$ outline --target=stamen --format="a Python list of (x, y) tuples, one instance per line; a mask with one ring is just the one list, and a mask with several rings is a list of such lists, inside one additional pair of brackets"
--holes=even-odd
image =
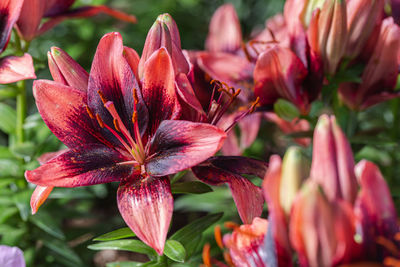
[(88, 106), (85, 106), (86, 110), (88, 114), (91, 119), (95, 119), (95, 116), (94, 116), (92, 111), (91, 110)]
[(139, 165), (139, 163), (137, 161), (133, 160), (134, 161), (130, 161), (120, 162), (116, 164), (118, 165)]
[(115, 129), (119, 132), (121, 132), (121, 129), (120, 129), (118, 121), (115, 119), (113, 121)]
[(399, 250), (398, 250), (396, 245), (390, 240), (382, 236), (378, 236), (375, 241), (376, 241), (377, 244), (379, 244), (385, 248), (393, 255), (399, 255)]
[(239, 225), (233, 222), (229, 221), (228, 221), (224, 223), (224, 227), (229, 229), (233, 229), (233, 230), (239, 227)]
[(252, 62), (252, 59), (247, 47), (245, 43), (243, 41), (241, 44), (242, 50), (243, 50), (247, 60), (250, 62)]
[(123, 123), (118, 113), (115, 108), (114, 103), (111, 101), (107, 101), (104, 105), (105, 108), (107, 109), (114, 119), (118, 121), (119, 125), (118, 125), (122, 133), (129, 142), (132, 148), (133, 147), (134, 147), (136, 143), (135, 142), (131, 136), (129, 132)]
[(396, 267), (400, 266), (400, 260), (397, 259), (392, 257), (386, 257), (383, 262), (384, 266), (392, 267)]
[(103, 103), (104, 105), (107, 101), (108, 103), (108, 101), (104, 94), (99, 90), (97, 92), (99, 95), (101, 99), (101, 100)]
[(211, 263), (210, 250), (210, 245), (207, 243), (206, 243), (203, 248), (202, 257), (204, 265), (208, 267), (212, 267)]
[(221, 229), (219, 225), (217, 225), (214, 229), (214, 235), (217, 245), (222, 249), (224, 248), (223, 241), (222, 243), (222, 238)]
[[(259, 97), (257, 97), (257, 98), (251, 105), (247, 111), (245, 111), (241, 114), (235, 117), (231, 125), (225, 129), (225, 132), (229, 132), (237, 123), (239, 121), (245, 117), (246, 116), (254, 112), (256, 107), (257, 107), (259, 101)], [(243, 108), (241, 106), (241, 108), (239, 110)]]
[(133, 88), (133, 95), (134, 103), (137, 104), (138, 103), (138, 99), (137, 90), (136, 88)]
[(137, 113), (135, 110), (132, 115), (132, 122), (135, 123), (137, 122)]
[(223, 255), (225, 261), (228, 265), (233, 267), (234, 265), (234, 264), (230, 255), (229, 252), (224, 252)]
[(101, 118), (99, 114), (96, 114), (96, 118), (98, 123), (101, 128), (104, 128), (104, 123)]
[(119, 134), (106, 124), (103, 123), (103, 127), (104, 127), (110, 131), (120, 142), (125, 148), (128, 152), (130, 152), (135, 159), (137, 159), (138, 158), (136, 154), (132, 150), (129, 146), (122, 138)]

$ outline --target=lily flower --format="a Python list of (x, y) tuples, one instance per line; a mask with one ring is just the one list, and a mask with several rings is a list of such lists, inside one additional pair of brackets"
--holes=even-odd
[(4, 245), (0, 245), (0, 265), (6, 267), (25, 267), (26, 265), (23, 252), (20, 248), (16, 247), (12, 247)]
[(351, 109), (362, 110), (376, 104), (399, 96), (399, 92), (393, 92), (397, 82), (398, 68), (398, 61), (397, 56), (400, 50), (400, 27), (394, 23), (392, 16), (384, 19), (381, 26), (378, 40), (363, 72), (360, 84), (356, 83), (344, 83), (340, 85), (339, 90), (340, 96), (346, 105), (347, 104)]
[(327, 196), (331, 201), (335, 199), (344, 199), (353, 205), (356, 198), (358, 187), (354, 169), (355, 164), (350, 144), (345, 135), (338, 125), (334, 116), (321, 115), (314, 131), (313, 144), (313, 157), (310, 176), (313, 180), (317, 181), (324, 189)]
[[(33, 65), (32, 58), (29, 54), (26, 53), (22, 56), (7, 56), (0, 59), (0, 84), (4, 84), (16, 82), (22, 80), (28, 79), (32, 79), (36, 78)], [(24, 0), (5, 0), (0, 3), (0, 53), (1, 53), (5, 50), (10, 38), (12, 29), (20, 15), (21, 10)]]
[[(135, 16), (131, 15), (115, 10), (103, 5), (95, 6), (84, 6), (72, 9), (71, 8), (75, 1), (76, 0), (24, 0), (20, 16), (17, 22), (17, 28), (20, 35), (24, 40), (29, 41), (49, 30), (66, 19), (73, 18), (83, 18), (98, 15), (96, 14), (103, 13), (112, 16), (118, 19), (133, 23), (137, 23)], [(49, 18), (49, 20), (42, 24), (42, 18)]]
[(155, 249), (157, 253), (162, 254), (169, 225), (172, 216), (173, 202), (168, 175), (190, 168), (207, 159), (220, 149), (226, 136), (225, 132), (210, 124), (173, 120), (178, 118), (181, 110), (175, 91), (175, 73), (169, 53), (163, 47), (155, 51), (145, 63), (140, 86), (132, 70), (137, 70), (138, 59), (132, 60), (137, 53), (130, 48), (124, 47), (120, 33), (109, 33), (102, 38), (97, 49), (89, 76), (87, 88), (82, 85), (87, 76), (82, 68), (70, 69), (76, 63), (56, 52), (51, 54), (58, 68), (53, 68), (52, 74), (57, 77), (57, 81), (38, 80), (34, 82), (33, 92), (39, 112), (50, 129), (69, 149), (65, 152), (32, 171), (26, 171), (25, 176), (28, 181), (37, 185), (47, 187), (77, 187), (112, 182), (121, 182), (117, 194), (118, 206), (124, 220), (142, 241)]

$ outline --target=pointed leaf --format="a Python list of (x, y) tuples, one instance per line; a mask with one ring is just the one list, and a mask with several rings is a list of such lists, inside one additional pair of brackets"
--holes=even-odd
[(165, 255), (172, 260), (176, 262), (183, 262), (185, 261), (186, 253), (185, 249), (181, 243), (175, 240), (167, 240), (165, 245), (164, 252)]
[(130, 237), (134, 237), (135, 235), (129, 227), (124, 227), (110, 232), (97, 237), (92, 240), (95, 241), (109, 241), (121, 239)]
[(0, 130), (8, 134), (12, 134), (15, 132), (16, 112), (15, 110), (8, 105), (3, 103), (0, 103)]
[(134, 240), (128, 239), (130, 240), (118, 240), (103, 242), (98, 243), (94, 244), (88, 246), (89, 249), (96, 250), (117, 250), (130, 251), (154, 256), (155, 255), (155, 251), (150, 247), (143, 243), (142, 241), (138, 240)]
[(34, 216), (29, 216), (29, 220), (39, 228), (46, 232), (47, 233), (59, 239), (65, 240), (65, 236), (63, 232), (61, 231), (60, 227), (50, 214), (44, 211), (42, 211), (40, 212)]

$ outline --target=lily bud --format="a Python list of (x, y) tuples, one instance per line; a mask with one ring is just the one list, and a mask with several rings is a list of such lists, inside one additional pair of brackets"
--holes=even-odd
[(363, 240), (369, 249), (376, 250), (374, 249), (376, 238), (380, 236), (393, 241), (395, 235), (399, 230), (399, 226), (397, 222), (397, 214), (391, 195), (389, 188), (378, 167), (374, 163), (364, 160), (363, 160), (356, 165), (356, 175), (361, 187), (361, 190), (358, 196), (355, 209), (363, 218)]
[(351, 0), (347, 2), (347, 20), (348, 38), (347, 42), (346, 55), (352, 58), (354, 58), (358, 56), (367, 41), (375, 27), (375, 26), (381, 22), (384, 4), (385, 0)]
[(317, 35), (317, 42), (309, 42), (312, 50), (319, 52), (324, 64), (324, 71), (330, 74), (334, 74), (344, 54), (347, 40), (347, 35), (346, 2), (343, 0), (326, 0), (320, 12), (317, 9), (313, 14), (308, 31)]
[(357, 183), (354, 171), (354, 161), (352, 151), (349, 143), (341, 129), (337, 124), (334, 116), (322, 115), (319, 119), (314, 132), (313, 145), (313, 156), (310, 177), (321, 185), (326, 193), (329, 200), (343, 199), (353, 204), (357, 193)]
[(139, 78), (142, 79), (143, 75), (144, 64), (151, 56), (155, 52), (161, 47), (165, 47), (171, 57), (174, 69), (176, 75), (180, 73), (185, 73), (186, 75), (189, 71), (189, 64), (187, 60), (183, 54), (181, 48), (179, 32), (176, 24), (172, 17), (168, 14), (163, 14), (158, 16), (157, 20), (154, 23), (148, 33), (143, 50), (142, 55), (139, 62), (138, 70), (139, 74)]
[(240, 48), (242, 43), (242, 36), (240, 24), (239, 19), (235, 10), (234, 6), (231, 4), (225, 4), (218, 8), (213, 15), (209, 27), (209, 33), (206, 40), (206, 49), (211, 52), (234, 52)]
[(313, 267), (324, 266), (332, 266), (333, 260), (336, 253), (337, 241), (335, 235), (335, 211), (333, 205), (331, 205), (318, 186), (318, 184), (309, 180), (303, 187), (294, 203), (290, 220), (290, 240), (299, 257), (300, 265)]
[(265, 254), (263, 251), (264, 236), (266, 235), (268, 226), (268, 221), (261, 218), (257, 217), (253, 219), (252, 224), (245, 224), (238, 227), (233, 230), (232, 234), (225, 234), (223, 238), (223, 244), (228, 248), (231, 259), (235, 266), (264, 266), (265, 260)]
[(56, 47), (52, 47), (48, 54), (48, 60), (50, 72), (54, 80), (55, 81), (75, 88), (85, 92), (87, 91), (89, 75), (82, 67), (65, 52), (61, 49)]
[(290, 147), (285, 154), (282, 162), (282, 166), (280, 188), (280, 203), (287, 216), (289, 215), (291, 210), (292, 204), (295, 198), (297, 193), (300, 189), (302, 183), (308, 176), (309, 170), (308, 163), (302, 155), (300, 148), (296, 147)]

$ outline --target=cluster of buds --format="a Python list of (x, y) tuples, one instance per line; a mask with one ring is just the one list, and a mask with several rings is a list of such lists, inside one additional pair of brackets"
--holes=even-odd
[[(349, 143), (333, 117), (324, 114), (320, 118), (314, 133), (314, 146), (311, 166), (299, 148), (293, 147), (289, 148), (283, 159), (276, 155), (271, 156), (263, 184), (264, 196), (268, 205), (269, 214), (268, 221), (257, 217), (252, 224), (233, 227), (233, 233), (224, 235), (222, 248), (227, 247), (229, 255), (223, 256), (230, 266), (309, 266), (313, 267), (324, 266), (341, 266), (345, 264), (349, 266), (389, 266), (398, 266), (400, 262), (400, 227), (397, 221), (396, 210), (388, 186), (378, 168), (374, 163), (364, 160), (355, 165)], [(223, 266), (216, 259), (208, 259), (206, 266), (212, 265)], [(216, 233), (217, 244), (221, 243), (220, 239)], [(292, 255), (297, 254), (297, 259)]]

